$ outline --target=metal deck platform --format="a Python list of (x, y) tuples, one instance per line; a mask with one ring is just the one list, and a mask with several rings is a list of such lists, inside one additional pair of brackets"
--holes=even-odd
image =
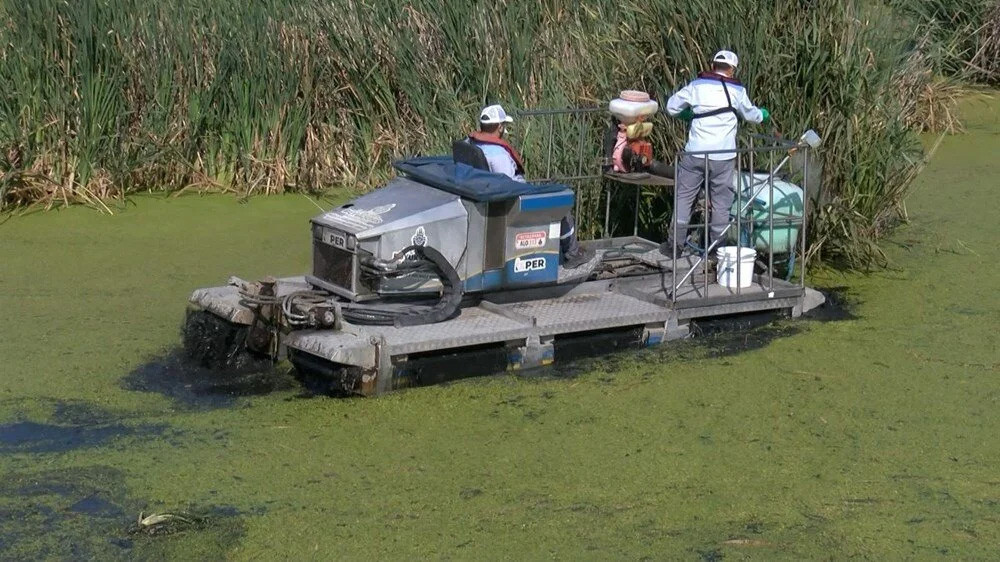
[[(652, 274), (585, 282), (570, 286), (550, 286), (488, 296), (463, 308), (457, 317), (439, 324), (410, 327), (359, 326), (345, 323), (343, 331), (323, 330), (296, 331), (285, 335), (281, 344), (297, 367), (305, 366), (347, 370), (361, 382), (354, 391), (367, 396), (405, 387), (436, 382), (434, 369), (415, 369), (413, 359), (446, 356), (457, 358), (470, 375), (547, 365), (557, 359), (559, 341), (589, 335), (611, 337), (618, 333), (628, 342), (623, 345), (648, 346), (686, 337), (689, 333), (689, 320), (771, 310), (798, 316), (803, 302), (803, 287), (779, 280), (756, 277), (752, 286), (738, 291), (709, 283), (697, 275), (679, 290), (675, 301), (669, 297), (670, 271), (662, 271)], [(197, 290), (190, 299), (191, 308), (208, 311), (235, 324), (251, 324), (251, 312), (241, 305), (237, 287), (226, 286)], [(280, 295), (310, 288), (302, 277), (280, 279), (277, 288)]]

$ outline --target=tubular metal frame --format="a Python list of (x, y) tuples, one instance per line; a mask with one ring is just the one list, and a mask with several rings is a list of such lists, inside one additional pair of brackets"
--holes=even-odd
[[(804, 288), (806, 272), (805, 254), (809, 173), (808, 168), (812, 148), (803, 143), (757, 133), (746, 133), (744, 145), (731, 150), (695, 151), (678, 151), (673, 158), (674, 174), (673, 209), (677, 209), (677, 171), (680, 160), (687, 155), (704, 159), (704, 179), (701, 189), (704, 195), (703, 222), (688, 225), (689, 230), (704, 229), (704, 246), (698, 259), (678, 281), (677, 269), (678, 259), (676, 241), (687, 238), (687, 233), (673, 232), (674, 243), (671, 254), (671, 302), (676, 304), (677, 292), (699, 267), (703, 265), (702, 296), (708, 295), (709, 276), (708, 257), (735, 224), (737, 244), (741, 245), (744, 226), (753, 227), (761, 223), (752, 216), (744, 216), (766, 187), (769, 195), (768, 214), (766, 221), (768, 231), (767, 272), (766, 286), (770, 295), (774, 293), (774, 176), (789, 160), (792, 153), (802, 151), (804, 155), (803, 178), (801, 183), (803, 211), (802, 216), (797, 218), (785, 213), (778, 213), (779, 224), (787, 228), (798, 225), (799, 261), (799, 286)], [(567, 183), (579, 194), (579, 183), (604, 179), (597, 162), (591, 167), (586, 161), (586, 124), (581, 122), (578, 126), (576, 164), (573, 175), (553, 175), (553, 150), (555, 142), (555, 120), (561, 116), (582, 121), (583, 117), (606, 112), (604, 107), (526, 110), (514, 113), (518, 119), (546, 119), (547, 133), (543, 143), (545, 158), (545, 177), (534, 181), (541, 183)], [(709, 156), (717, 154), (736, 154), (736, 208), (740, 210), (729, 221), (718, 240), (711, 241), (711, 195), (708, 173)], [(604, 200), (604, 216), (602, 234), (606, 237), (611, 236), (611, 188), (606, 188)], [(761, 185), (756, 179), (756, 165), (759, 156), (767, 158), (770, 166), (765, 184)], [(633, 236), (638, 234), (642, 185), (636, 185), (634, 212)], [(736, 294), (742, 295), (742, 271), (737, 265), (736, 270), (737, 281)], [(748, 159), (750, 185), (744, 186), (743, 161)], [(778, 165), (774, 166), (775, 156), (783, 152), (788, 153)], [(579, 224), (580, 205), (576, 205), (574, 214)], [(745, 201), (744, 191), (754, 190)], [(752, 234), (747, 243), (753, 244)]]

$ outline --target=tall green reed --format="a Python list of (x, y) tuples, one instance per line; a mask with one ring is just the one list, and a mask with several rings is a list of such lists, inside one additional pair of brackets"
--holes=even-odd
[[(696, 0), (675, 4), (602, 0), (486, 0), (466, 4), (433, 0), (264, 0), (250, 4), (241, 0), (155, 2), (151, 0), (25, 0), (0, 6), (0, 125), (0, 205), (97, 201), (142, 190), (217, 189), (250, 194), (375, 186), (390, 175), (393, 158), (446, 151), (450, 141), (469, 130), (480, 105), (502, 101), (509, 109), (600, 105), (623, 88), (646, 89), (661, 99), (698, 72), (715, 49), (729, 47), (741, 53), (741, 76), (757, 102), (774, 110), (776, 128), (788, 135), (812, 125), (824, 134), (823, 197), (816, 202), (813, 254), (862, 266), (878, 256), (868, 243), (902, 216), (901, 199), (919, 157), (909, 99), (927, 84), (925, 61), (913, 59), (896, 12), (861, 0), (778, 1)], [(539, 152), (547, 124), (524, 122), (514, 126), (534, 175), (542, 174), (550, 159)], [(553, 167), (562, 172), (575, 169), (579, 125), (557, 122)], [(657, 148), (666, 155), (683, 145), (683, 124), (668, 121), (657, 128)], [(600, 121), (586, 125), (590, 151), (595, 147)], [(583, 216), (597, 214), (592, 197)], [(596, 152), (585, 163), (596, 166)]]

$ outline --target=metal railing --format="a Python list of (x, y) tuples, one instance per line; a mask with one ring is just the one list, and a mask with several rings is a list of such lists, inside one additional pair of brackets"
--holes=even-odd
[[(799, 287), (804, 287), (806, 269), (805, 251), (810, 151), (815, 147), (806, 142), (789, 140), (767, 135), (749, 133), (743, 135), (743, 145), (731, 150), (703, 151), (696, 152), (680, 151), (674, 156), (674, 185), (672, 213), (676, 218), (678, 164), (685, 155), (704, 158), (706, 168), (700, 192), (704, 194), (702, 212), (704, 223), (689, 224), (688, 229), (702, 228), (704, 232), (701, 254), (695, 263), (678, 279), (678, 259), (675, 241), (671, 263), (671, 287), (669, 291), (671, 302), (676, 303), (679, 289), (690, 279), (694, 285), (694, 271), (703, 264), (702, 298), (708, 295), (709, 275), (708, 256), (735, 225), (737, 245), (741, 247), (745, 229), (760, 227), (760, 221), (747, 214), (764, 190), (768, 192), (766, 226), (768, 235), (766, 274), (766, 292), (774, 293), (774, 244), (775, 212), (774, 185), (775, 175), (788, 163), (791, 153), (804, 151), (802, 178), (802, 213), (799, 218), (789, 213), (778, 213), (778, 225), (787, 229), (797, 228)], [(606, 107), (580, 108), (527, 110), (514, 113), (517, 120), (544, 120), (544, 135), (541, 146), (545, 158), (544, 177), (532, 180), (541, 183), (565, 183), (572, 187), (578, 198), (574, 213), (580, 225), (581, 187), (584, 183), (605, 180), (602, 166), (605, 162), (601, 147), (604, 127), (595, 127), (587, 120), (599, 115), (608, 116)], [(708, 156), (714, 154), (736, 154), (736, 210), (718, 240), (712, 240), (710, 212), (711, 206), (711, 191), (708, 179)], [(575, 122), (576, 150), (570, 170), (560, 169), (553, 172), (553, 152), (556, 141), (556, 120), (567, 117)], [(604, 207), (603, 236), (610, 237), (611, 186), (602, 186)], [(642, 185), (636, 185), (633, 219), (633, 235), (638, 236)], [(757, 166), (762, 156), (768, 159), (768, 173), (764, 184), (757, 181)], [(742, 277), (737, 256), (737, 295), (743, 294)], [(795, 260), (796, 249), (789, 247), (789, 277)], [(687, 239), (687, 233), (672, 232), (671, 240)], [(744, 185), (744, 163), (749, 171), (750, 187)], [(780, 153), (787, 153), (777, 166), (773, 164)], [(756, 250), (754, 237), (749, 230), (749, 244)], [(596, 139), (596, 146), (588, 143), (588, 130), (591, 143)], [(745, 198), (745, 191), (750, 191), (749, 198)], [(670, 221), (672, 230), (676, 221)]]
[[(579, 229), (582, 225), (580, 219), (580, 209), (584, 206), (581, 195), (582, 186), (588, 182), (602, 182), (606, 179), (613, 179), (604, 173), (603, 166), (608, 163), (603, 154), (603, 135), (607, 121), (610, 117), (606, 107), (577, 108), (526, 110), (514, 113), (516, 123), (523, 120), (544, 120), (543, 126), (546, 133), (541, 144), (541, 153), (546, 155), (543, 177), (531, 179), (535, 183), (562, 183), (571, 185), (578, 199), (573, 213)], [(556, 143), (555, 124), (559, 118), (569, 118), (574, 121), (576, 140), (575, 155), (572, 168), (568, 170), (562, 169), (553, 171), (553, 150)], [(601, 233), (605, 238), (611, 236), (611, 212), (612, 190), (610, 186), (602, 184), (604, 214)], [(634, 207), (632, 211), (633, 223), (633, 236), (638, 236), (642, 185), (635, 185)], [(599, 127), (586, 120), (595, 117), (603, 118)], [(665, 112), (661, 110), (656, 117), (667, 116)], [(598, 199), (595, 208), (601, 204)]]
[[(753, 134), (747, 136), (749, 147), (707, 151), (679, 151), (675, 157), (674, 166), (673, 220), (671, 224), (671, 287), (669, 292), (672, 303), (676, 303), (679, 290), (694, 273), (699, 266), (703, 266), (703, 285), (702, 298), (708, 295), (709, 276), (709, 260), (712, 250), (719, 246), (732, 227), (736, 227), (737, 252), (736, 259), (736, 295), (742, 295), (742, 240), (745, 216), (766, 188), (768, 193), (766, 202), (768, 242), (767, 247), (767, 291), (769, 298), (774, 292), (774, 237), (775, 215), (774, 182), (776, 174), (789, 162), (793, 152), (800, 151), (804, 152), (801, 192), (802, 215), (797, 218), (789, 213), (781, 213), (780, 222), (786, 228), (796, 228), (800, 259), (799, 287), (804, 288), (805, 279), (806, 203), (808, 199), (808, 169), (810, 145), (805, 141), (793, 142), (775, 137)], [(736, 213), (730, 212), (730, 219), (718, 236), (712, 236), (711, 229), (712, 194), (709, 169), (711, 155), (735, 155), (735, 203)], [(689, 223), (681, 233), (676, 222), (679, 190), (678, 176), (681, 159), (688, 156), (703, 160), (702, 181), (694, 201), (703, 194), (702, 223)], [(703, 249), (699, 249), (701, 254), (678, 282), (678, 240), (687, 240), (689, 230), (703, 228)], [(766, 181), (757, 181), (757, 155), (766, 155), (769, 161)], [(748, 160), (749, 187), (744, 186), (743, 160)], [(793, 264), (795, 249), (789, 248), (789, 268)], [(751, 228), (759, 223), (751, 211), (749, 219)], [(787, 153), (778, 165), (774, 165), (775, 155)], [(755, 252), (754, 236), (749, 236), (749, 242)], [(750, 193), (745, 203), (743, 199), (745, 191)], [(761, 146), (756, 143), (763, 139), (767, 144)]]

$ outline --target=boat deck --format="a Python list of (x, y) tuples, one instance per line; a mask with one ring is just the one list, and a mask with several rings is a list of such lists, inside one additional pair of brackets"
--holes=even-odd
[[(486, 295), (481, 300), (469, 302), (455, 318), (437, 324), (409, 327), (362, 326), (345, 323), (342, 330), (304, 330), (285, 335), (282, 344), (296, 366), (324, 364), (359, 370), (363, 375), (362, 394), (376, 394), (429, 381), (430, 374), (421, 375), (408, 368), (412, 359), (446, 355), (460, 359), (468, 353), (465, 368), (474, 374), (478, 363), (489, 363), (490, 370), (527, 368), (549, 364), (557, 358), (558, 341), (581, 336), (624, 337), (629, 345), (646, 346), (687, 337), (691, 320), (773, 310), (796, 316), (802, 311), (804, 288), (779, 279), (755, 276), (750, 287), (738, 290), (719, 286), (712, 277), (707, 284), (701, 268), (678, 289), (675, 299), (669, 293), (674, 274), (664, 265), (658, 270), (567, 285), (559, 285)], [(236, 287), (226, 286), (195, 291), (191, 298), (191, 307), (207, 311), (238, 324), (250, 324), (253, 315), (240, 304)], [(277, 288), (280, 295), (310, 288), (302, 277), (280, 279)], [(631, 263), (642, 262), (633, 258), (650, 250), (638, 246), (618, 261)], [(678, 265), (678, 281), (693, 261)], [(496, 351), (487, 360), (480, 357), (484, 349)], [(617, 255), (607, 255), (605, 260), (615, 261)]]

